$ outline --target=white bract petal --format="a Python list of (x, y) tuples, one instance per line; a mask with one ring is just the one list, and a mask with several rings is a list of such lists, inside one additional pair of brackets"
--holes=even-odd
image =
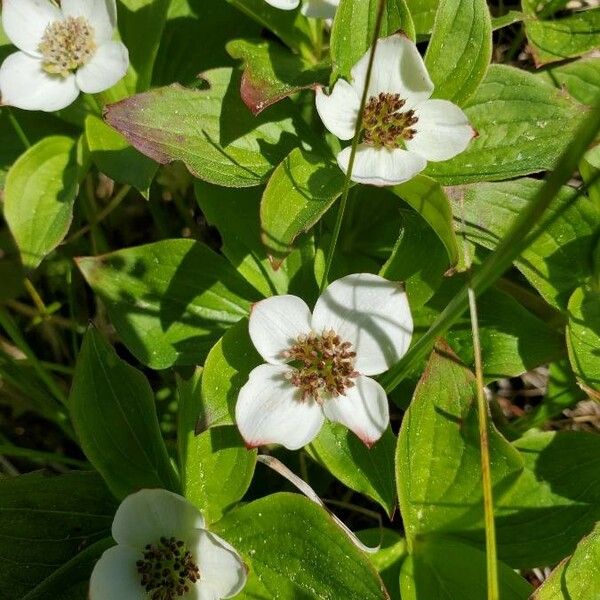
[(457, 155), (466, 149), (474, 135), (474, 131), (470, 125), (465, 113), (456, 105), (446, 100), (433, 99), (425, 101), (417, 106), (415, 111), (418, 121), (413, 127), (416, 133), (412, 139), (406, 141), (406, 146), (408, 150), (421, 156), (430, 161), (442, 161), (447, 160)]
[(62, 18), (62, 14), (59, 8), (48, 0), (2, 0), (2, 25), (5, 33), (12, 43), (22, 50), (33, 56), (41, 56), (39, 46), (45, 31), (49, 24)]
[(76, 76), (78, 85), (81, 91), (88, 93), (98, 93), (111, 87), (124, 77), (129, 64), (128, 50), (121, 42), (115, 41), (108, 41), (99, 47), (89, 62), (81, 67), (77, 72)]
[(305, 0), (303, 4), (301, 12), (308, 17), (324, 19), (332, 19), (334, 16), (340, 0)]
[(381, 436), (389, 424), (389, 409), (387, 397), (385, 391), (379, 383), (368, 377), (360, 376), (355, 379), (355, 386), (346, 390), (345, 395), (328, 399), (323, 406), (324, 413), (329, 420), (343, 424), (357, 435), (366, 446), (371, 447)]
[(354, 87), (344, 80), (341, 79), (336, 82), (330, 95), (326, 95), (321, 88), (317, 88), (316, 93), (316, 107), (321, 119), (329, 131), (341, 140), (349, 140), (353, 138), (355, 131), (356, 123), (360, 106), (360, 99)]
[(373, 274), (364, 273), (350, 275), (331, 283), (317, 301), (313, 314), (312, 325), (315, 331), (331, 329), (337, 333), (342, 340), (350, 342), (356, 354), (355, 369), (363, 375), (375, 375), (383, 372), (395, 363), (407, 352), (412, 336), (413, 324), (406, 294), (400, 285)]
[(89, 600), (147, 600), (147, 593), (140, 583), (140, 576), (137, 570), (136, 562), (141, 556), (139, 552), (129, 547), (117, 545), (105, 551), (94, 567), (90, 580), (89, 595)]
[[(365, 144), (358, 145), (351, 177), (354, 182), (379, 186), (391, 186), (406, 182), (425, 169), (427, 162), (425, 158), (415, 153), (400, 149), (375, 148)], [(337, 163), (344, 172), (348, 171), (351, 150), (348, 146), (337, 155)]]
[(185, 542), (195, 529), (204, 527), (204, 520), (197, 508), (183, 497), (163, 489), (143, 489), (125, 498), (117, 510), (112, 527), (112, 536), (117, 543), (142, 550), (146, 544), (155, 542), (164, 536), (168, 537), (173, 536)]
[[(422, 58), (415, 44), (403, 34), (397, 34), (379, 40), (376, 48), (374, 62), (368, 90), (368, 97), (377, 96), (380, 92), (398, 94), (405, 101), (404, 110), (409, 109), (430, 97), (434, 88)], [(351, 71), (353, 81), (352, 83), (360, 97), (365, 86), (368, 64), (371, 50), (368, 50)]]
[(51, 112), (65, 108), (73, 102), (79, 94), (79, 89), (77, 85), (75, 75), (66, 77), (50, 75), (43, 70), (41, 60), (22, 52), (17, 52), (7, 57), (0, 67), (0, 96), (3, 104), (27, 110), (37, 110)]
[(295, 342), (298, 335), (307, 335), (310, 331), (310, 310), (304, 301), (294, 295), (281, 295), (271, 297), (253, 304), (249, 320), (249, 333), (254, 345), (265, 361), (274, 364), (281, 364), (285, 362), (283, 352), (289, 349)]
[(111, 39), (117, 22), (116, 4), (115, 0), (61, 0), (62, 13), (67, 17), (83, 17), (93, 27), (96, 41), (99, 45)]
[(249, 447), (257, 447), (262, 445), (275, 443), (280, 444), (291, 450), (299, 449), (314, 439), (323, 424), (324, 417), (320, 406), (311, 399), (302, 400), (299, 390), (285, 377), (291, 369), (284, 365), (269, 365), (265, 364), (255, 368), (250, 374), (248, 382), (240, 390), (236, 406), (236, 422), (242, 436)]
[(265, 0), (268, 4), (276, 8), (284, 10), (292, 10), (298, 7), (300, 3), (300, 0)]
[(247, 569), (240, 557), (232, 546), (219, 537), (205, 530), (198, 531), (194, 554), (197, 558), (201, 579), (197, 586), (200, 590), (204, 590), (206, 597), (211, 598), (229, 598), (239, 593), (245, 585), (247, 577)]

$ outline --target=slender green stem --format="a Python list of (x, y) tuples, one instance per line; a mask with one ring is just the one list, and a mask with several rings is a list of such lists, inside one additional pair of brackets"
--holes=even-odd
[(87, 225), (83, 227), (68, 238), (63, 242), (66, 244), (73, 242), (80, 238), (93, 228), (94, 228), (115, 210), (121, 203), (131, 189), (131, 185), (123, 185), (117, 193), (105, 207), (94, 216), (92, 221)]
[(5, 111), (6, 109), (8, 119), (16, 133), (27, 150), (32, 146), (27, 136), (10, 108), (6, 106)]
[[(600, 128), (600, 96), (599, 101), (582, 124), (562, 156), (555, 170), (549, 174), (544, 184), (524, 210), (520, 213), (508, 233), (501, 241), (496, 249), (473, 275), (471, 286), (475, 294), (479, 295), (487, 289), (509, 268), (512, 263), (544, 230), (546, 224), (540, 221), (542, 216), (558, 193), (563, 185), (567, 183), (576, 169), (580, 159), (594, 140)], [(419, 365), (431, 350), (436, 338), (446, 332), (462, 315), (468, 307), (468, 285), (459, 291), (434, 322), (429, 329), (409, 350), (402, 360), (379, 379), (388, 393), (395, 389), (402, 380), (417, 369)], [(584, 191), (578, 190), (573, 199), (581, 195)]]
[(65, 394), (50, 375), (36, 356), (22, 335), (17, 325), (7, 311), (0, 305), (0, 324), (5, 330), (14, 343), (28, 359), (31, 365), (51, 393), (54, 398), (62, 404), (66, 405), (67, 399)]
[(471, 319), (476, 378), (481, 467), (486, 541), (486, 552), (488, 600), (498, 600), (499, 596), (495, 524), (494, 517), (493, 496), (490, 463), (488, 431), (488, 406), (485, 398), (483, 372), (475, 291), (469, 286), (468, 293), (469, 304)]
[(327, 284), (328, 277), (341, 229), (351, 183), (351, 179), (357, 150), (362, 129), (363, 114), (368, 98), (368, 90), (372, 72), (376, 50), (382, 25), (386, 0), (380, 0), (376, 19), (373, 42), (370, 53), (364, 88), (362, 94), (354, 135), (352, 142), (348, 166), (345, 178), (335, 224), (327, 255), (323, 274), (320, 286), (321, 293)]
[(488, 406), (485, 397), (483, 367), (476, 296), (472, 286), (472, 266), (465, 231), (464, 203), (461, 203), (461, 216), (463, 227), (463, 238), (464, 258), (467, 268), (468, 286), (467, 291), (471, 325), (476, 379), (480, 453), (486, 541), (487, 600), (499, 600), (496, 536), (494, 516), (493, 493), (491, 475), (488, 431), (489, 431), (488, 416)]
[(6, 456), (27, 458), (34, 462), (48, 463), (52, 462), (82, 469), (90, 469), (90, 464), (84, 461), (70, 458), (60, 454), (34, 450), (27, 448), (18, 447), (11, 444), (0, 444), (0, 454)]

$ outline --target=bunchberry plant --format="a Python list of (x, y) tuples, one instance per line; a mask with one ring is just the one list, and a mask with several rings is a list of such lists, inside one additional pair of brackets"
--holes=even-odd
[(599, 597), (600, 481), (598, 472), (600, 371), (600, 7), (591, 0), (0, 0), (0, 600), (594, 600)]

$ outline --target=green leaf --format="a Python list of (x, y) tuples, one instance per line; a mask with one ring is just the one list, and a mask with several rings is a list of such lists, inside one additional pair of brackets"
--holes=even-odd
[(525, 20), (525, 29), (533, 56), (537, 66), (578, 56), (595, 49), (600, 45), (600, 7), (584, 11), (580, 11), (566, 17), (548, 20), (541, 20), (531, 17)]
[(439, 4), (431, 37), (425, 57), (425, 63), (435, 87), (433, 97), (446, 99), (462, 106), (468, 98), (472, 96), (485, 76), (492, 56), (492, 31), (491, 18), (486, 0), (448, 0)]
[(280, 269), (274, 270), (261, 239), (261, 229), (259, 217), (262, 188), (251, 188), (239, 189), (219, 187), (205, 182), (196, 181), (194, 187), (197, 202), (208, 222), (217, 228), (222, 240), (221, 251), (244, 278), (265, 297), (276, 293), (283, 294), (287, 292), (291, 277), (295, 274), (293, 268), (288, 269), (289, 261)]
[[(572, 552), (580, 538), (589, 532), (600, 518), (600, 439), (596, 435), (584, 432), (533, 432), (516, 441), (513, 445), (520, 452), (526, 467), (507, 494), (495, 498), (495, 511), (498, 551), (500, 558), (515, 568), (532, 568), (536, 565), (554, 564)], [(484, 532), (482, 528), (476, 535), (468, 533), (462, 537), (476, 539), (483, 547), (484, 541)]]
[[(487, 597), (486, 566), (486, 557), (484, 552), (467, 544), (460, 540), (446, 537), (433, 537), (419, 540), (411, 557), (402, 564), (400, 579), (400, 585), (402, 600), (427, 600), (431, 599), (448, 600), (480, 600)], [(532, 588), (524, 579), (501, 561), (498, 565), (498, 581), (501, 600), (528, 600)]]
[(553, 168), (571, 138), (564, 131), (573, 131), (581, 117), (581, 110), (572, 100), (542, 82), (533, 74), (504, 65), (491, 65), (484, 80), (465, 106), (465, 113), (478, 135), (464, 152), (449, 161), (429, 164), (426, 173), (445, 185), (451, 185), (476, 181), (507, 179)]
[(495, 31), (516, 23), (518, 23), (524, 20), (525, 16), (522, 12), (514, 10), (510, 10), (503, 15), (495, 17), (492, 17), (492, 29)]
[[(225, 51), (225, 43), (233, 38), (254, 38), (260, 36), (261, 28), (255, 23), (226, 2), (207, 2), (203, 0), (171, 0), (167, 19), (153, 72), (153, 86), (167, 85), (176, 82), (187, 85), (195, 82), (199, 74), (216, 67), (233, 66), (234, 62)], [(211, 51), (199, 52), (193, 51), (198, 40), (202, 40), (203, 47)]]
[(116, 182), (131, 185), (147, 198), (150, 186), (158, 168), (157, 164), (129, 145), (122, 135), (116, 132), (108, 126), (100, 119), (93, 115), (88, 115), (85, 121), (85, 131), (86, 139), (92, 158), (98, 169)]
[(302, 126), (297, 117), (290, 116), (290, 106), (282, 104), (273, 107), (263, 115), (255, 118), (239, 98), (240, 74), (227, 68), (211, 70), (203, 75), (210, 87), (202, 90), (185, 89), (177, 85), (152, 90), (107, 107), (105, 117), (108, 123), (123, 134), (130, 143), (144, 154), (164, 165), (178, 159), (184, 162), (193, 175), (212, 183), (233, 187), (246, 187), (258, 185), (266, 180), (267, 175), (292, 149), (300, 144), (294, 126)]
[(219, 427), (197, 434), (196, 429), (198, 414), (201, 409), (200, 394), (200, 369), (188, 380), (177, 379), (179, 414), (178, 439), (180, 446), (180, 455), (183, 494), (200, 509), (209, 523), (217, 522), (226, 510), (242, 498), (250, 485), (255, 468), (257, 451), (246, 449), (240, 435), (235, 427)]
[(116, 504), (114, 499), (97, 473), (89, 472), (74, 472), (58, 476), (51, 476), (39, 472), (0, 479), (0, 597), (5, 598), (21, 598), (46, 580), (85, 547), (109, 535)]
[(105, 302), (112, 322), (123, 341), (138, 360), (154, 369), (168, 368), (173, 365), (197, 365), (225, 329), (248, 314), (251, 300), (256, 299), (256, 292), (240, 277), (226, 260), (203, 244), (186, 239), (173, 239), (125, 249), (102, 256), (78, 258), (77, 264), (89, 285)]
[(251, 579), (254, 575), (269, 593), (281, 600), (320, 600), (324, 598), (342, 598), (346, 600), (383, 600), (387, 597), (382, 583), (365, 554), (355, 547), (347, 536), (323, 509), (300, 495), (279, 493), (261, 499), (232, 511), (212, 527), (214, 531), (232, 543), (251, 566)]
[(571, 365), (576, 376), (587, 386), (600, 392), (600, 291), (589, 285), (577, 288), (569, 300), (568, 311), (567, 340)]
[(423, 175), (417, 175), (415, 178), (401, 185), (393, 187), (392, 191), (419, 213), (437, 235), (444, 245), (450, 262), (450, 266), (454, 266), (458, 263), (460, 254), (458, 243), (454, 229), (452, 218), (452, 209), (443, 188), (435, 181)]
[(326, 162), (322, 157), (297, 148), (292, 151), (274, 171), (264, 191), (261, 203), (260, 217), (261, 223), (261, 238), (274, 265), (278, 267), (293, 249), (294, 243), (298, 236), (313, 227), (341, 194), (344, 181), (344, 174), (336, 164)]
[(145, 91), (150, 87), (154, 63), (158, 50), (168, 11), (170, 0), (118, 0), (118, 24), (121, 37), (129, 52), (130, 69), (126, 78), (127, 84), (130, 90)]
[(226, 0), (231, 4), (263, 26), (270, 30), (292, 49), (306, 56), (311, 56), (313, 44), (310, 24), (306, 17), (298, 11), (289, 11), (277, 9), (271, 6), (263, 0)]
[(113, 546), (114, 542), (111, 537), (107, 537), (86, 547), (80, 553), (60, 567), (20, 600), (87, 600), (89, 596), (89, 581), (93, 568), (104, 551)]
[(600, 93), (600, 57), (586, 57), (568, 63), (550, 67), (537, 73), (539, 78), (553, 85), (558, 88), (565, 88), (571, 96), (581, 103), (593, 107)]
[(156, 412), (153, 393), (144, 375), (119, 358), (114, 350), (95, 329), (90, 328), (86, 333), (77, 361), (73, 383), (69, 399), (69, 407), (72, 420), (85, 455), (101, 474), (114, 495), (120, 499), (139, 489), (161, 487), (177, 492), (179, 487), (177, 477), (170, 462), (161, 434)]
[(227, 425), (235, 423), (235, 405), (239, 391), (246, 382), (251, 370), (264, 362), (262, 358), (255, 349), (248, 332), (248, 321), (243, 319), (228, 330), (225, 334), (215, 345), (207, 356), (204, 367), (204, 374), (202, 379), (199, 427), (201, 431), (217, 425)]
[(4, 193), (4, 217), (19, 248), (23, 265), (26, 269), (35, 269), (48, 254), (61, 242), (68, 230), (72, 220), (73, 206), (78, 189), (78, 171), (75, 154), (75, 143), (72, 138), (61, 136), (51, 136), (42, 140), (25, 152), (13, 165), (7, 175)]
[(439, 3), (439, 0), (405, 0), (410, 12), (413, 20), (416, 33), (420, 36), (424, 36), (432, 32)]
[(600, 593), (600, 524), (597, 524), (593, 532), (588, 536), (581, 540), (572, 556), (558, 565), (541, 587), (533, 593), (532, 600), (570, 600), (599, 597)]
[[(417, 538), (427, 534), (451, 532), (462, 532), (483, 527), (483, 508), (475, 377), (461, 363), (445, 343), (439, 342), (430, 359), (416, 390), (409, 408), (404, 417), (398, 440), (396, 461), (399, 504), (410, 549)], [(519, 474), (524, 465), (517, 451), (490, 424), (488, 432), (495, 502)]]
[(273, 41), (251, 40), (231, 40), (226, 46), (228, 53), (234, 58), (243, 60), (244, 66), (244, 72), (241, 81), (241, 98), (249, 109), (256, 115), (273, 104), (303, 89), (316, 87), (320, 83), (325, 84), (328, 80), (331, 65), (323, 64), (317, 65), (297, 55), (290, 53), (288, 49)]
[[(555, 198), (542, 222), (538, 224), (541, 234), (514, 263), (551, 306), (564, 310), (573, 291), (585, 282), (592, 273), (592, 255), (600, 222), (600, 209), (583, 196), (573, 202), (575, 189), (564, 187)], [(471, 185), (456, 189), (449, 194), (454, 203), (457, 216), (464, 210), (465, 234), (470, 241), (492, 250), (507, 233), (518, 216), (528, 205), (541, 188), (542, 182), (531, 179), (522, 179), (517, 181)], [(461, 219), (456, 219), (459, 232), (463, 229)]]
[[(483, 372), (486, 381), (492, 381), (509, 376), (518, 376), (530, 370), (565, 356), (564, 338), (562, 332), (541, 319), (522, 306), (516, 299), (496, 287), (480, 295), (478, 302), (478, 306)], [(442, 312), (464, 283), (464, 277), (457, 276), (449, 280), (444, 280), (433, 297), (422, 311), (413, 311), (416, 330), (424, 330)], [(467, 365), (474, 365), (471, 321), (467, 313), (453, 325), (446, 338), (454, 350)], [(432, 310), (434, 314), (427, 314), (427, 309)]]
[[(10, 167), (21, 154), (25, 152), (26, 147), (16, 134), (8, 118), (8, 110), (12, 112), (31, 144), (35, 144), (42, 139), (51, 135), (64, 135), (70, 128), (63, 122), (52, 114), (32, 111), (24, 111), (14, 108), (0, 107), (0, 138), (2, 142), (0, 146), (0, 192), (4, 189), (6, 173)], [(0, 46), (0, 52), (4, 48)]]
[(382, 506), (391, 518), (396, 506), (396, 492), (394, 482), (394, 451), (397, 440), (389, 427), (378, 442), (369, 450), (351, 431), (336, 423), (326, 423), (317, 437), (308, 448), (309, 455), (327, 469), (337, 478), (348, 487), (367, 496)]
[(448, 267), (448, 254), (439, 237), (421, 215), (411, 208), (401, 209), (402, 226), (397, 241), (388, 259), (380, 271), (380, 275), (390, 280), (403, 282), (409, 299), (409, 303), (413, 312), (421, 307), (435, 294), (443, 279), (443, 275)]
[[(375, 31), (375, 24), (379, 0), (341, 0), (337, 9), (331, 33), (330, 47), (333, 66), (332, 82), (341, 77), (349, 80), (351, 69), (372, 45)], [(380, 37), (386, 37), (402, 30), (410, 39), (415, 40), (415, 31), (413, 22), (405, 0), (389, 0), (386, 4), (381, 28)]]

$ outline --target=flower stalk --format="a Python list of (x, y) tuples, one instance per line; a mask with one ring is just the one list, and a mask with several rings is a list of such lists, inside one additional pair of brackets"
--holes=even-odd
[(362, 130), (363, 114), (367, 103), (369, 86), (370, 81), (372, 74), (376, 50), (381, 30), (386, 3), (386, 0), (380, 0), (379, 3), (375, 26), (373, 43), (371, 47), (368, 66), (360, 106), (356, 123), (354, 136), (352, 142), (348, 167), (346, 172), (335, 224), (328, 250), (325, 264), (320, 286), (320, 293), (324, 290), (328, 282), (328, 278), (340, 233), (349, 193), (352, 174), (358, 146)]

